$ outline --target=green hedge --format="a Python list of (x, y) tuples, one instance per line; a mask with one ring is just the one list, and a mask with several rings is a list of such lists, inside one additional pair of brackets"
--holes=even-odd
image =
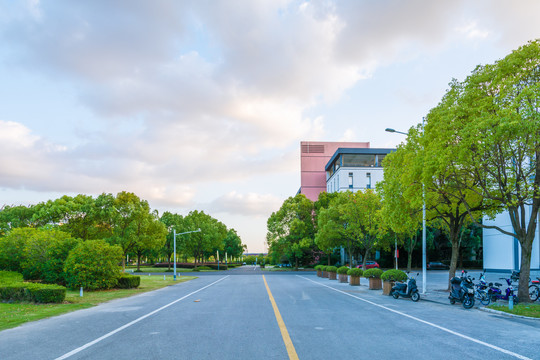
[(381, 269), (377, 268), (372, 268), (364, 271), (363, 276), (366, 278), (380, 278), (383, 272)]
[(349, 269), (347, 266), (342, 266), (338, 268), (337, 271), (338, 274), (347, 274), (347, 273)]
[(360, 277), (363, 275), (363, 270), (359, 268), (352, 268), (347, 271), (347, 273), (349, 276)]
[[(208, 267), (213, 270), (218, 270), (218, 264), (207, 264), (204, 266)], [(223, 264), (219, 264), (219, 270), (226, 270), (228, 269), (227, 265)]]
[(14, 282), (21, 282), (23, 281), (23, 277), (21, 273), (16, 272), (12, 271), (0, 271), (0, 284), (6, 284)]
[(317, 271), (322, 271), (322, 267), (324, 266), (321, 265), (317, 265), (313, 268)]
[(116, 286), (116, 288), (123, 289), (127, 289), (136, 288), (140, 286), (140, 282), (141, 280), (140, 276), (135, 276), (127, 274), (122, 274), (118, 280), (118, 282)]
[(65, 300), (66, 292), (66, 288), (62, 286), (45, 284), (29, 283), (21, 283), (13, 283), (5, 285), (0, 285), (0, 298), (2, 301), (15, 302), (26, 301), (40, 303), (60, 303)]
[(381, 279), (384, 281), (388, 280), (393, 281), (403, 281), (407, 280), (407, 275), (404, 271), (396, 269), (390, 269), (386, 271), (381, 275)]

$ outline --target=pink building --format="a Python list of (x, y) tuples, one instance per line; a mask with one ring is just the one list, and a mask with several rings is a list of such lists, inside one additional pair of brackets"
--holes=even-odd
[(301, 186), (299, 192), (303, 194), (312, 201), (316, 201), (320, 192), (327, 191), (325, 166), (332, 157), (338, 148), (370, 148), (370, 142), (323, 142), (301, 141)]

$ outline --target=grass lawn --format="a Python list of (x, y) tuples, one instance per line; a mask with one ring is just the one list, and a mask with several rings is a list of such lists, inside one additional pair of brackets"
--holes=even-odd
[(126, 297), (145, 292), (154, 290), (197, 278), (192, 276), (183, 276), (174, 281), (172, 275), (167, 275), (166, 280), (159, 276), (141, 276), (141, 284), (139, 288), (135, 289), (116, 289), (90, 292), (90, 291), (85, 292), (81, 298), (79, 291), (67, 290), (66, 299), (64, 303), (60, 304), (7, 303), (0, 303), (0, 331), (18, 326), (26, 322), (33, 321), (77, 310), (88, 308), (110, 300)]
[(504, 304), (492, 304), (488, 306), (488, 308), (499, 311), (510, 313), (516, 315), (531, 317), (540, 318), (540, 304), (536, 302), (537, 303), (531, 303), (514, 305), (513, 310), (508, 310), (508, 305)]

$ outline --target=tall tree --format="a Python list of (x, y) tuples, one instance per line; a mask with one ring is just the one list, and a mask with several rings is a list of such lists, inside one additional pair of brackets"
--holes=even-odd
[(289, 260), (295, 263), (295, 267), (299, 267), (299, 262), (301, 258), (315, 247), (314, 240), (315, 229), (313, 216), (314, 210), (313, 202), (301, 193), (285, 200), (280, 209), (276, 212), (272, 213), (267, 222), (267, 241), (270, 247), (275, 251), (280, 251), (289, 258)]
[(509, 214), (512, 230), (493, 225), (478, 224), (486, 228), (493, 228), (504, 234), (518, 239), (521, 246), (521, 273), (518, 291), (519, 301), (529, 302), (528, 293), (532, 247), (536, 232), (538, 213), (540, 206), (540, 41), (535, 39), (492, 65), (478, 66), (462, 84), (456, 82), (450, 91), (456, 92), (452, 106), (446, 106), (444, 116), (434, 117), (433, 127), (429, 134), (429, 141), (452, 145), (438, 151), (439, 161), (448, 168), (454, 182), (464, 191), (471, 191), (480, 196), (483, 202), (499, 212), (505, 210)]
[(166, 226), (167, 230), (166, 240), (161, 250), (161, 251), (167, 258), (168, 266), (169, 271), (171, 267), (171, 258), (176, 250), (174, 247), (174, 232), (179, 233), (185, 232), (185, 223), (183, 216), (169, 212), (164, 212), (160, 218), (160, 221)]

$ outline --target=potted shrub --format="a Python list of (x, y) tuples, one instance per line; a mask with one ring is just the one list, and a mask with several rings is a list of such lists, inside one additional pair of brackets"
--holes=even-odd
[(320, 277), (322, 277), (322, 265), (317, 265), (313, 268), (317, 271), (317, 276)]
[(328, 272), (328, 276), (330, 280), (337, 280), (337, 267), (333, 266), (327, 266), (326, 271)]
[(381, 279), (383, 282), (383, 295), (390, 295), (391, 290), (394, 285), (396, 281), (403, 281), (407, 280), (407, 274), (401, 270), (395, 269), (391, 269), (386, 271), (381, 275)]
[(322, 273), (322, 277), (324, 278), (328, 278), (329, 276), (327, 270), (328, 266), (323, 266), (321, 267)]
[(340, 284), (341, 283), (347, 283), (348, 281), (348, 277), (347, 273), (349, 269), (347, 266), (342, 266), (337, 269), (337, 271)]
[(360, 284), (360, 278), (363, 274), (363, 270), (359, 268), (351, 268), (353, 269), (348, 269), (347, 274), (348, 274), (350, 278), (349, 283), (352, 286), (359, 286)]
[(380, 278), (383, 272), (381, 269), (377, 268), (370, 268), (372, 269), (367, 269), (363, 274), (364, 277), (369, 279), (369, 289), (372, 290), (378, 290), (382, 289), (382, 283), (381, 278)]

